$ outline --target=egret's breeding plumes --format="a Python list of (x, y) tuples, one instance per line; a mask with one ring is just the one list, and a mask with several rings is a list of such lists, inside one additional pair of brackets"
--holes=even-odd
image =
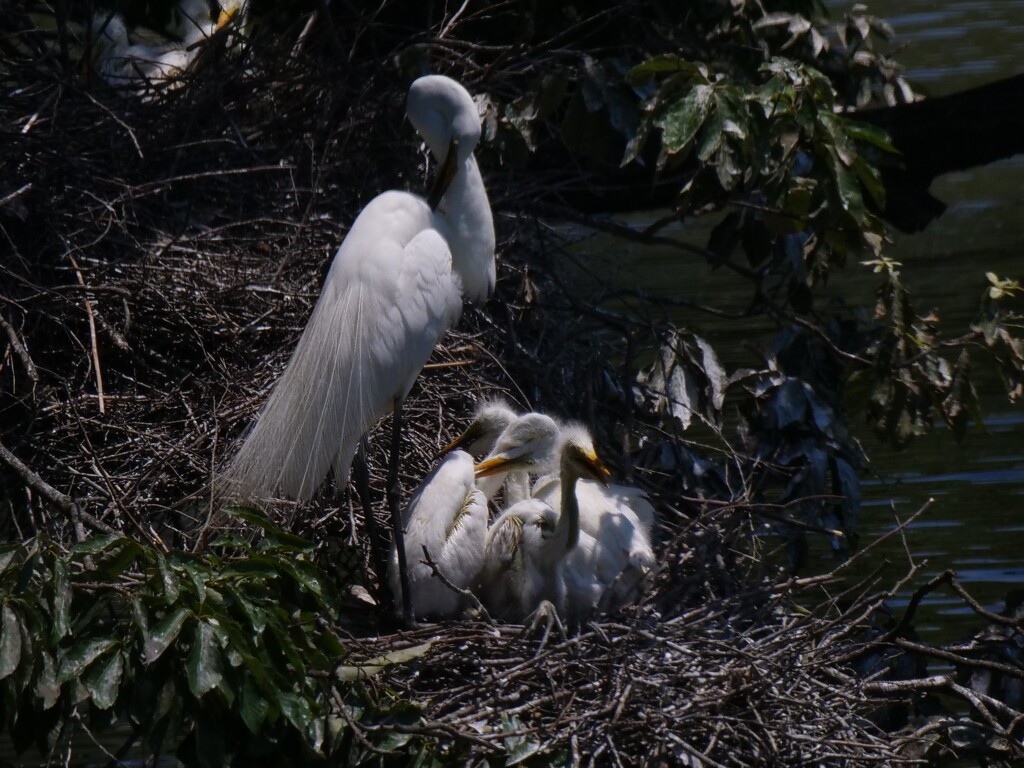
[[(444, 583), (425, 560), (424, 548), (439, 573), (456, 587), (466, 589), (473, 587), (482, 564), (488, 522), (487, 504), (482, 492), (475, 487), (473, 458), (468, 454), (458, 449), (446, 455), (425, 479), (412, 497), (402, 516), (405, 533), (404, 541), (408, 570), (412, 612), (416, 618), (455, 616), (464, 606), (463, 596)], [(393, 545), (387, 567), (387, 577), (393, 594), (400, 594), (400, 575), (397, 546)]]
[(334, 258), (319, 300), (288, 365), (258, 419), (225, 474), (222, 491), (242, 497), (269, 497), (279, 494), (301, 500), (309, 499), (323, 482), (332, 464), (339, 486), (344, 487), (360, 437), (405, 397), (442, 334), (459, 318), (462, 295), (474, 301), (485, 299), (493, 289), (495, 236), (488, 199), (473, 154), (481, 129), (477, 108), (466, 89), (444, 76), (425, 76), (413, 82), (407, 101), (408, 118), (441, 164), (430, 200), (402, 191), (387, 191), (370, 202), (359, 215)]

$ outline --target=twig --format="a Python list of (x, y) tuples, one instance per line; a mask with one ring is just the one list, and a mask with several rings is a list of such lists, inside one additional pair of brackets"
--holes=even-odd
[(426, 545), (422, 545), (424, 558), (421, 562), (428, 566), (432, 570), (432, 575), (440, 580), (445, 587), (469, 600), (473, 606), (488, 623), (494, 623), (486, 609), (477, 597), (471, 590), (454, 585), (439, 569), (437, 564), (431, 557), (427, 549)]
[[(103, 378), (99, 355), (95, 316), (93, 312), (92, 301), (87, 294), (83, 299), (83, 303), (86, 309), (90, 331), (91, 349), (98, 399), (98, 409), (100, 414), (105, 414), (105, 406)], [(69, 253), (68, 257), (75, 271), (79, 284), (86, 288), (83, 276), (78, 264), (73, 255)]]
[(4, 318), (0, 315), (0, 322), (7, 334), (13, 349), (18, 356), (29, 377), (33, 383), (38, 383), (39, 379), (37, 370), (26, 348), (22, 342), (15, 328)]

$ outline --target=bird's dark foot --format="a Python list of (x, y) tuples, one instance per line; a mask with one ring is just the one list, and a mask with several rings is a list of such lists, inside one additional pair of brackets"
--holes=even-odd
[(535, 655), (540, 653), (546, 645), (552, 628), (556, 628), (564, 641), (567, 637), (567, 633), (555, 606), (549, 601), (543, 600), (533, 612), (525, 618), (523, 631), (519, 634), (521, 638), (535, 635), (542, 622), (544, 627), (538, 648)]

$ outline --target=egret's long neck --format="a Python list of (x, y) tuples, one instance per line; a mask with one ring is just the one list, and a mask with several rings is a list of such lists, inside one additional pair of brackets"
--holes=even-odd
[(504, 486), (505, 490), (504, 505), (506, 507), (529, 498), (529, 476), (526, 471), (518, 470), (507, 473), (503, 472), (477, 479), (476, 486), (485, 496), (488, 501), (492, 501), (500, 489)]
[(573, 549), (578, 544), (579, 534), (579, 518), (580, 514), (578, 502), (576, 495), (576, 485), (578, 477), (574, 471), (563, 463), (561, 470), (561, 511), (557, 525), (558, 533), (565, 533), (566, 551)]
[(476, 487), (484, 494), (485, 498), (489, 501), (493, 500), (495, 496), (505, 482), (507, 477), (507, 473), (502, 472), (476, 479)]
[(487, 300), (493, 289), (495, 280), (495, 266), (494, 261), (495, 237), (491, 210), (482, 178), (474, 157), (470, 155), (459, 169), (447, 190), (437, 210), (446, 224), (447, 237), (453, 260), (453, 267), (462, 280), (464, 296), (474, 302)]

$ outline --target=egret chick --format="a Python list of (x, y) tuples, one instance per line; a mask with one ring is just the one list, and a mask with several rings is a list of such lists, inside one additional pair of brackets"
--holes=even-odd
[[(513, 504), (498, 519), (488, 532), (480, 581), (485, 604), (494, 615), (522, 620), (545, 600), (552, 603), (561, 615), (577, 616), (581, 611), (572, 600), (582, 593), (587, 573), (566, 573), (567, 564), (576, 547), (593, 547), (592, 539), (578, 529), (580, 512), (575, 493), (577, 481), (585, 477), (604, 482), (610, 473), (597, 457), (589, 440), (579, 440), (576, 432), (563, 436), (558, 451), (562, 494), (559, 512), (538, 499), (530, 499)], [(509, 426), (489, 458), (476, 465), (476, 479), (519, 471), (525, 471), (535, 463), (538, 456), (547, 456), (552, 451), (546, 447), (551, 428), (544, 420), (554, 425), (554, 436), (558, 439), (558, 428), (550, 418), (539, 414), (527, 414)], [(589, 587), (598, 596), (603, 590), (603, 585), (596, 581)], [(517, 423), (520, 427), (515, 442), (511, 434)], [(575, 594), (565, 591), (568, 585), (575, 586)]]
[(503, 431), (517, 418), (518, 414), (501, 398), (482, 401), (474, 412), (473, 420), (463, 433), (441, 450), (445, 452), (458, 448), (464, 450), (477, 460), (489, 454)]
[[(483, 561), (488, 518), (486, 501), (481, 491), (475, 487), (473, 458), (467, 453), (457, 450), (447, 454), (417, 489), (403, 512), (404, 538), (412, 612), (416, 618), (456, 616), (465, 606), (463, 596), (454, 591), (435, 576), (433, 570), (424, 560), (424, 548), (436, 565), (437, 570), (456, 587), (466, 589), (474, 586)], [(400, 573), (397, 547), (393, 543), (387, 567), (387, 578), (393, 595), (401, 594)]]

